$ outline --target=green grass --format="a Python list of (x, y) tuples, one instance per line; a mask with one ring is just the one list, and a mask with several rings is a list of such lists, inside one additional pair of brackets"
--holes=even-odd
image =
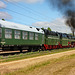
[(75, 48), (67, 48), (65, 49), (56, 49), (49, 51), (50, 50), (44, 51), (42, 51), (38, 52), (40, 51), (35, 52), (23, 53), (21, 53), (17, 55), (18, 54), (12, 55), (10, 55), (6, 57), (2, 56), (0, 56), (0, 63), (12, 61), (24, 59), (31, 58), (39, 56), (47, 55), (56, 53), (68, 51), (73, 50), (75, 50)]
[(42, 62), (38, 64), (33, 65), (26, 68), (20, 69), (16, 71), (4, 74), (7, 75), (19, 75), (17, 74), (22, 75), (20, 74), (27, 75), (29, 73), (30, 73), (34, 70), (41, 67), (53, 64), (55, 63), (64, 61), (70, 59), (74, 59), (75, 58), (75, 54), (71, 54), (73, 55), (64, 56), (57, 59), (56, 58), (54, 59), (49, 60), (44, 62)]

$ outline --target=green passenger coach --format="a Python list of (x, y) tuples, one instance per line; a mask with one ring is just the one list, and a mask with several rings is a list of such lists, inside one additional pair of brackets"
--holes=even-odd
[(20, 49), (21, 53), (23, 49), (27, 49), (29, 51), (36, 49), (39, 49), (42, 45), (43, 43), (44, 45), (44, 32), (40, 29), (36, 29), (38, 28), (31, 27), (24, 25), (14, 23), (0, 20), (0, 48), (1, 46), (0, 50), (2, 47), (2, 50), (9, 50), (9, 49), (13, 50)]

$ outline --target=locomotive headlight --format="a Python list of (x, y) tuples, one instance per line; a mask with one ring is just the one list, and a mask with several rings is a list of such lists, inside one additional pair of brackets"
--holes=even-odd
[(6, 42), (1, 42), (2, 45), (6, 44), (4, 43)]
[(5, 39), (2, 39), (1, 42), (2, 45), (6, 44), (5, 43)]

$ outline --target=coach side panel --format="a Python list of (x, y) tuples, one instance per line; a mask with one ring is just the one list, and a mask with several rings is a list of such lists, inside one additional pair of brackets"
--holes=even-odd
[[(20, 38), (16, 39), (15, 38), (15, 30), (14, 29), (8, 29), (11, 30), (12, 31), (11, 35), (12, 37), (9, 36), (8, 33), (6, 33), (6, 31), (4, 30), (9, 28), (2, 28), (2, 37), (1, 42), (5, 42), (4, 45), (42, 45), (43, 41), (42, 43), (42, 34), (41, 33), (37, 33), (25, 31), (18, 30), (16, 30), (20, 32)], [(27, 39), (23, 39), (23, 32), (27, 32)], [(5, 38), (7, 37), (11, 37), (9, 38)], [(8, 31), (9, 33), (11, 32), (9, 31)], [(18, 37), (17, 34), (16, 37)], [(5, 35), (6, 34), (7, 34), (7, 36)], [(29, 38), (32, 37), (34, 38)], [(32, 36), (32, 34), (33, 34), (33, 35)]]

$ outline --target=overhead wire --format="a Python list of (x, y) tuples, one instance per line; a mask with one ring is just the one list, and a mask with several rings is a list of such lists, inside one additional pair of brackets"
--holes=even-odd
[[(45, 17), (42, 19), (49, 20), (49, 19), (52, 19), (51, 17), (44, 15), (41, 13), (34, 10), (32, 8), (30, 8), (24, 5), (24, 6), (21, 4), (18, 5), (16, 1), (14, 1), (15, 3), (13, 3), (7, 0), (4, 1), (8, 2), (18, 7), (19, 7), (37, 16), (38, 15), (43, 16), (39, 18)], [(33, 11), (32, 13), (31, 11)], [(30, 10), (32, 10), (30, 11)], [(16, 4), (15, 3), (16, 3)], [(26, 9), (25, 8), (26, 8)], [(34, 13), (35, 12), (35, 13)]]
[(40, 21), (40, 20), (32, 18), (32, 17), (22, 14), (18, 12), (14, 11), (10, 9), (4, 8), (5, 9), (9, 11), (13, 12), (20, 15), (25, 16), (32, 19)]
[[(3, 8), (14, 13), (27, 17), (33, 19), (37, 21), (42, 21), (40, 20), (39, 20), (30, 16), (28, 16), (24, 14), (18, 12), (7, 8)], [(30, 9), (32, 8), (26, 7), (29, 9), (33, 11), (35, 10)], [(18, 6), (21, 8), (23, 8), (19, 6), (21, 5), (15, 5)], [(23, 9), (25, 9), (24, 7)], [(35, 12), (37, 12), (36, 10)], [(7, 1), (8, 0), (6, 0), (6, 1)], [(30, 11), (29, 10), (29, 12), (30, 12)], [(40, 15), (41, 15), (41, 14), (40, 13)]]
[[(11, 10), (12, 9), (2, 8), (7, 10), (13, 12), (20, 15), (25, 16), (32, 19), (39, 21), (41, 20), (39, 20), (34, 18), (26, 15), (24, 14), (22, 14), (18, 12)], [(53, 24), (55, 24), (54, 22)]]
[(17, 17), (16, 16), (17, 20), (16, 21), (13, 17), (12, 22), (14, 22), (26, 25), (30, 26), (30, 24), (26, 23), (24, 19), (23, 21), (23, 18), (21, 23), (21, 18)]
[(23, 14), (13, 10), (6, 8), (2, 8), (5, 9), (14, 13), (24, 16), (28, 18), (30, 18), (37, 21), (42, 21), (40, 20), (39, 20), (30, 16)]
[[(28, 12), (33, 14), (36, 15), (36, 16), (39, 15), (39, 14), (32, 12), (29, 9), (25, 9), (26, 8), (15, 3), (10, 2), (11, 4), (23, 9), (25, 10)], [(6, 0), (8, 3), (9, 1)], [(40, 15), (41, 16), (41, 15)], [(44, 17), (44, 16), (43, 16)], [(43, 19), (44, 19), (44, 18)]]

